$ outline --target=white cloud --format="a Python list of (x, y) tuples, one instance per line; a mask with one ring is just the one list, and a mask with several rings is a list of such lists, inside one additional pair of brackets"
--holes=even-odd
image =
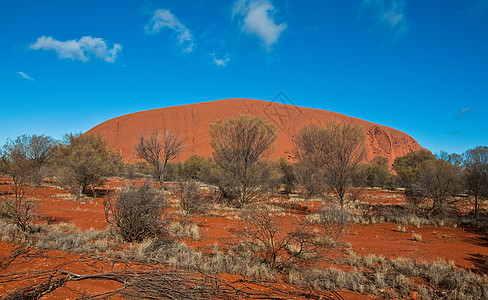
[(91, 56), (103, 60), (107, 62), (112, 63), (116, 60), (117, 56), (122, 49), (121, 44), (114, 44), (112, 48), (109, 49), (106, 42), (101, 38), (97, 38), (88, 36), (85, 36), (77, 40), (59, 41), (51, 37), (41, 36), (43, 37), (38, 38), (36, 42), (30, 45), (30, 48), (36, 50), (54, 50), (60, 59), (66, 59), (79, 60), (85, 62), (89, 61)]
[(192, 35), (189, 29), (183, 24), (179, 21), (177, 17), (172, 14), (169, 10), (159, 9), (154, 12), (152, 19), (149, 22), (145, 27), (145, 32), (148, 34), (155, 34), (159, 33), (162, 28), (168, 28), (172, 30), (176, 33), (177, 37), (178, 43), (182, 48), (184, 53), (189, 53), (194, 51), (195, 43)]
[(239, 16), (243, 18), (241, 28), (245, 32), (249, 34), (253, 34), (258, 36), (266, 47), (269, 48), (278, 41), (281, 34), (287, 27), (286, 23), (276, 24), (273, 15), (275, 8), (269, 0), (239, 0), (234, 4), (232, 16)]
[(18, 74), (23, 78), (26, 79), (33, 81), (35, 80), (27, 74), (23, 72), (19, 71), (15, 73)]
[(230, 60), (230, 59), (227, 54), (222, 58), (217, 58), (215, 53), (211, 53), (212, 58), (215, 65), (225, 67)]
[(404, 33), (407, 29), (407, 23), (405, 9), (407, 3), (403, 0), (363, 0), (361, 4), (362, 8), (367, 10), (371, 17), (377, 25), (384, 27), (392, 31), (397, 34)]
[(468, 107), (461, 108), (459, 112), (458, 111), (457, 119), (460, 119), (465, 117), (468, 112), (472, 110), (472, 107), (468, 106)]

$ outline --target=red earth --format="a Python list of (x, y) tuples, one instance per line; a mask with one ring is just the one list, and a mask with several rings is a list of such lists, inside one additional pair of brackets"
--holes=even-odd
[(366, 145), (367, 154), (366, 161), (370, 161), (376, 156), (382, 156), (388, 158), (391, 163), (397, 157), (423, 148), (414, 139), (407, 134), (394, 129), (337, 113), (318, 109), (305, 108), (273, 102), (244, 99), (229, 99), (223, 100), (149, 110), (123, 115), (104, 122), (90, 129), (87, 133), (100, 134), (106, 138), (110, 146), (116, 151), (123, 155), (126, 162), (133, 162), (137, 160), (133, 150), (135, 144), (139, 136), (157, 130), (161, 131), (168, 130), (182, 134), (185, 138), (187, 146), (181, 154), (178, 159), (185, 160), (193, 154), (209, 157), (212, 153), (209, 130), (210, 124), (218, 120), (245, 114), (262, 117), (276, 125), (278, 130), (278, 137), (274, 144), (274, 151), (271, 158), (283, 157), (288, 158), (293, 158), (293, 139), (301, 128), (310, 124), (325, 125), (330, 122), (342, 124), (354, 124), (362, 127), (367, 136)]
[[(474, 270), (478, 268), (481, 263), (478, 258), (488, 256), (487, 242), (476, 231), (466, 228), (424, 226), (420, 227), (406, 226), (404, 232), (399, 230), (396, 223), (383, 223), (372, 225), (352, 224), (343, 240), (351, 244), (351, 250), (362, 255), (376, 254), (390, 258), (405, 257), (430, 262), (439, 260), (452, 261), (458, 266)], [(93, 229), (103, 229), (107, 228), (103, 207), (102, 198), (77, 200), (71, 197), (68, 191), (58, 189), (54, 187), (41, 187), (30, 190), (27, 196), (36, 201), (36, 223), (63, 223), (73, 224), (81, 230)], [(79, 274), (89, 274), (99, 270), (123, 269), (128, 266), (121, 264), (112, 265), (96, 260), (90, 264), (91, 256), (51, 251), (36, 254), (35, 250), (31, 250), (30, 254), (23, 259), (16, 259), (6, 268), (0, 269), (0, 277), (30, 271), (48, 271), (62, 264), (64, 270)], [(190, 247), (198, 248), (203, 251), (215, 244), (226, 244), (233, 236), (229, 230), (235, 226), (237, 221), (231, 215), (227, 216), (206, 216), (193, 218), (200, 228), (201, 239), (197, 241), (186, 241)], [(97, 280), (90, 280), (77, 283), (71, 283), (49, 295), (48, 299), (67, 299), (80, 297), (83, 292), (91, 295), (115, 290), (122, 287), (119, 283)], [(379, 202), (402, 203), (404, 199), (402, 193), (377, 190), (366, 190), (364, 197), (370, 202)], [(0, 284), (0, 297), (16, 289), (33, 283), (31, 279)], [(8, 260), (14, 249), (14, 245), (1, 242), (0, 247), (0, 255), (3, 261)], [(370, 299), (370, 296), (344, 291), (338, 291), (346, 299)], [(313, 212), (321, 203), (317, 201), (297, 202)], [(104, 187), (113, 189), (127, 183), (121, 180), (110, 180)], [(422, 238), (420, 242), (413, 240), (413, 233), (421, 234)], [(0, 190), (7, 191), (6, 178), (0, 186)], [(284, 289), (294, 289), (294, 287), (278, 281)]]

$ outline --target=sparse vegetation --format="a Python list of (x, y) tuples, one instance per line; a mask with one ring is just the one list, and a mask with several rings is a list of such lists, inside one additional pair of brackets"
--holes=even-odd
[(465, 154), (464, 167), (465, 168), (464, 175), (467, 190), (474, 198), (474, 208), (475, 216), (478, 220), (478, 216), (480, 204), (488, 198), (488, 147), (484, 146), (468, 150)]
[(2, 196), (3, 211), (22, 231), (26, 231), (33, 216), (33, 202), (27, 199), (25, 195), (28, 187), (32, 185), (38, 185), (42, 180), (45, 174), (48, 163), (51, 158), (55, 142), (50, 137), (34, 135), (30, 136), (24, 135), (19, 137), (14, 141), (9, 140), (4, 146), (1, 153), (2, 167), (1, 169), (12, 178), (10, 186), (13, 196), (7, 194)]
[(445, 212), (446, 208), (451, 204), (455, 196), (461, 191), (461, 171), (460, 167), (451, 164), (443, 160), (427, 160), (422, 163), (419, 168), (417, 174), (417, 178), (420, 192), (424, 194), (422, 196), (432, 200), (432, 207), (430, 208), (430, 212), (437, 214)]
[(415, 233), (412, 235), (412, 239), (417, 242), (421, 242), (422, 240), (422, 235), (418, 234), (419, 233)]
[(194, 222), (193, 222), (187, 220), (180, 222), (178, 222), (178, 221), (170, 223), (168, 230), (170, 234), (174, 237), (178, 239), (182, 239), (183, 240), (189, 238), (194, 241), (196, 241), (200, 240), (200, 233), (198, 225)]
[(238, 227), (234, 229), (237, 238), (242, 241), (244, 246), (260, 258), (261, 262), (273, 269), (278, 271), (282, 271), (288, 269), (292, 265), (300, 262), (300, 260), (308, 260), (323, 259), (328, 248), (333, 248), (335, 243), (336, 236), (328, 236), (324, 240), (323, 232), (310, 230), (313, 229), (303, 220), (290, 217), (289, 222), (279, 218), (266, 206), (254, 206), (248, 208), (241, 213), (241, 221)]
[(67, 252), (82, 253), (88, 253), (88, 254), (105, 252), (113, 246), (113, 237), (108, 230), (100, 231), (90, 229), (84, 232), (79, 231), (75, 226), (67, 224), (60, 224), (58, 225), (45, 226), (41, 228), (36, 240), (35, 241), (35, 247), (40, 249), (53, 250), (58, 250)]
[(155, 131), (146, 135), (141, 134), (138, 141), (134, 146), (136, 152), (138, 157), (146, 161), (154, 167), (158, 178), (161, 190), (165, 189), (164, 188), (165, 174), (168, 162), (176, 158), (184, 148), (184, 138), (177, 133), (167, 130), (163, 133)]
[(206, 201), (202, 193), (199, 183), (193, 180), (185, 181), (181, 180), (177, 182), (176, 190), (176, 194), (178, 197), (180, 209), (185, 215), (190, 215), (204, 212), (208, 206)]
[[(289, 277), (290, 282), (301, 285), (318, 289), (330, 290), (337, 289), (346, 289), (363, 293), (381, 296), (387, 298), (407, 298), (412, 288), (417, 290), (421, 299), (485, 299), (488, 295), (487, 278), (480, 277), (468, 271), (456, 268), (453, 263), (439, 261), (431, 263), (418, 263), (410, 259), (400, 258), (389, 260), (381, 256), (372, 255), (363, 257), (351, 252), (344, 262), (356, 268), (352, 271), (346, 272), (335, 268), (300, 270), (290, 272)], [(420, 283), (415, 286), (409, 277), (421, 278), (424, 283)]]
[(426, 150), (420, 150), (418, 151), (410, 152), (403, 156), (395, 158), (394, 162), (392, 166), (393, 170), (397, 173), (395, 180), (396, 185), (402, 187), (407, 188), (411, 186), (417, 179), (417, 173), (418, 169), (422, 162), (429, 160), (435, 159), (434, 155), (430, 151)]
[(382, 156), (377, 156), (368, 164), (363, 164), (359, 165), (353, 180), (355, 186), (361, 186), (374, 187), (387, 188), (392, 186), (394, 177), (390, 171), (387, 158)]
[(268, 157), (272, 149), (272, 145), (276, 138), (276, 127), (273, 123), (266, 122), (263, 118), (244, 115), (234, 118), (230, 118), (226, 120), (220, 120), (210, 125), (211, 144), (213, 148), (213, 157), (217, 166), (216, 175), (220, 186), (226, 197), (234, 197), (237, 201), (237, 206), (242, 207), (259, 197), (270, 189), (279, 180), (270, 163), (264, 160)]
[(326, 127), (322, 127), (315, 125), (310, 125), (302, 128), (294, 142), (296, 149), (296, 155), (299, 160), (304, 162), (311, 173), (323, 178), (323, 189), (329, 190), (337, 199), (343, 212), (346, 201), (345, 195), (349, 190), (353, 183), (353, 176), (358, 165), (365, 155), (364, 140), (365, 142), (365, 135), (361, 127), (354, 125), (341, 125), (333, 123), (329, 123)]
[(114, 196), (106, 197), (104, 203), (107, 221), (115, 226), (118, 233), (124, 241), (133, 242), (139, 242), (148, 237), (154, 237), (166, 235), (165, 225), (162, 219), (165, 205), (164, 198), (160, 193), (146, 183), (140, 187), (129, 187), (122, 190), (118, 196)]
[[(359, 129), (333, 125), (303, 129), (299, 161), (292, 163), (284, 159), (272, 162), (265, 159), (276, 136), (275, 128), (259, 118), (242, 117), (214, 123), (214, 161), (200, 156), (192, 156), (184, 163), (159, 160), (164, 168), (161, 183), (160, 168), (156, 175), (161, 186), (165, 179), (173, 179), (166, 192), (152, 188), (158, 183), (135, 180), (130, 186), (116, 190), (111, 182), (106, 191), (113, 191), (104, 200), (105, 215), (109, 225), (105, 230), (81, 230), (72, 224), (65, 224), (50, 215), (31, 222), (31, 213), (22, 227), (12, 213), (16, 187), (24, 205), (31, 205), (26, 196), (36, 189), (38, 174), (44, 174), (52, 161), (57, 181), (81, 194), (101, 183), (106, 175), (124, 174), (132, 178), (148, 178), (152, 170), (145, 161), (125, 166), (120, 155), (109, 155), (105, 142), (98, 136), (67, 136), (68, 142), (59, 146), (52, 160), (46, 159), (40, 171), (29, 156), (16, 154), (17, 145), (29, 140), (25, 137), (4, 147), (0, 170), (8, 176), (0, 185), (2, 201), (0, 205), (0, 238), (3, 243), (14, 243), (19, 245), (10, 256), (0, 260), (0, 267), (6, 268), (17, 258), (34, 249), (43, 253), (54, 250), (105, 260), (125, 264), (126, 273), (95, 273), (89, 278), (124, 278), (124, 289), (133, 297), (156, 297), (167, 287), (159, 281), (166, 277), (154, 271), (155, 265), (196, 274), (203, 292), (212, 290), (215, 297), (225, 284), (236, 293), (246, 279), (256, 286), (275, 285), (272, 293), (278, 293), (277, 285), (284, 284), (282, 277), (296, 289), (322, 296), (334, 290), (347, 290), (383, 298), (410, 298), (412, 293), (426, 299), (483, 299), (488, 297), (487, 260), (484, 254), (475, 254), (472, 259), (475, 273), (442, 261), (428, 263), (400, 257), (392, 259), (377, 255), (361, 256), (351, 251), (346, 235), (352, 229), (351, 236), (356, 238), (364, 225), (391, 222), (384, 226), (410, 247), (423, 248), (452, 237), (442, 232), (447, 228), (440, 228), (430, 234), (424, 226), (465, 226), (482, 236), (470, 238), (482, 240), (488, 226), (484, 203), (484, 147), (472, 149), (462, 156), (442, 154), (436, 159), (425, 151), (398, 158), (394, 166), (399, 171), (395, 180), (389, 172), (386, 158), (377, 157), (370, 165), (357, 166), (363, 152), (362, 143), (364, 137)], [(84, 280), (85, 276), (56, 269), (50, 273), (60, 286), (71, 279)], [(406, 204), (402, 203), (402, 190), (388, 191), (364, 186), (391, 186), (392, 182), (405, 186)], [(137, 274), (153, 281), (160, 289), (135, 278), (132, 267), (144, 264), (145, 271)], [(98, 199), (86, 198), (77, 201), (74, 210), (86, 213), (90, 210), (79, 206), (89, 202), (95, 208)], [(43, 201), (50, 197), (66, 201), (59, 191), (37, 198)], [(248, 148), (240, 147), (243, 135), (254, 142)], [(34, 295), (32, 287), (10, 295)], [(44, 281), (37, 289), (50, 293), (50, 289)], [(225, 224), (216, 235), (211, 224)], [(129, 181), (118, 178), (116, 186), (124, 186)], [(322, 202), (334, 197), (338, 200), (338, 204)], [(340, 148), (351, 155), (333, 152)], [(30, 176), (29, 169), (36, 169), (36, 175)], [(332, 180), (331, 176), (343, 178), (340, 182)], [(468, 204), (474, 200), (473, 214)], [(229, 275), (237, 281), (224, 281)], [(77, 154), (81, 162), (72, 162)], [(181, 151), (180, 144), (173, 153)], [(341, 164), (342, 159), (352, 164)], [(17, 166), (20, 173), (13, 172)], [(215, 244), (209, 244), (209, 237)]]
[(65, 141), (58, 146), (54, 155), (55, 178), (57, 183), (73, 191), (79, 198), (89, 188), (93, 190), (94, 186), (102, 184), (108, 174), (113, 166), (112, 157), (108, 148), (106, 140), (102, 136), (90, 134), (80, 135), (69, 134), (65, 136)]

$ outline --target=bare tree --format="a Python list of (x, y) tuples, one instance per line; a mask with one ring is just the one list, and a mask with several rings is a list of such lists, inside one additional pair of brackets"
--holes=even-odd
[(323, 247), (317, 243), (317, 235), (312, 229), (306, 221), (290, 217), (290, 224), (285, 224), (283, 219), (277, 217), (267, 206), (259, 205), (248, 206), (248, 207), (241, 212), (241, 221), (236, 228), (233, 229), (234, 234), (258, 256), (263, 263), (276, 270), (280, 271), (303, 259), (311, 260), (312, 259), (322, 257), (323, 251)]
[(234, 118), (230, 118), (226, 120), (220, 120), (210, 125), (211, 144), (214, 150), (213, 155), (216, 164), (220, 172), (218, 172), (221, 186), (230, 189), (233, 193), (237, 194), (238, 206), (241, 207), (259, 196), (269, 188), (276, 177), (269, 163), (263, 160), (272, 152), (272, 145), (276, 138), (276, 127), (273, 123), (266, 122), (263, 118), (244, 115)]
[(462, 166), (464, 161), (463, 156), (455, 153), (452, 153), (450, 154), (445, 151), (442, 151), (441, 149), (440, 153), (435, 155), (435, 156), (437, 159), (441, 159), (450, 163), (457, 166)]
[(480, 203), (488, 198), (488, 147), (482, 146), (468, 150), (464, 155), (464, 174), (466, 186), (469, 193), (474, 197), (475, 203), (475, 213), (477, 219)]
[(154, 166), (156, 170), (161, 189), (164, 189), (165, 172), (169, 161), (173, 160), (180, 154), (184, 147), (184, 138), (177, 133), (167, 130), (163, 133), (156, 131), (146, 135), (141, 134), (139, 140), (134, 147), (136, 152), (139, 157), (145, 160), (150, 164)]
[(13, 198), (5, 196), (4, 201), (8, 209), (7, 213), (22, 231), (25, 231), (32, 216), (32, 203), (26, 199), (25, 193), (28, 185), (40, 183), (43, 177), (42, 170), (47, 164), (52, 155), (55, 141), (52, 138), (44, 136), (32, 135), (34, 136), (23, 135), (13, 141), (9, 140), (3, 147), (2, 161), (4, 172), (13, 178), (10, 186), (13, 193)]
[(417, 172), (418, 195), (418, 193), (425, 198), (433, 200), (431, 210), (434, 213), (441, 213), (454, 198), (456, 194), (460, 192), (461, 188), (461, 168), (446, 161), (440, 159), (426, 160), (421, 164)]
[(4, 154), (3, 157), (3, 161), (6, 173), (12, 176), (21, 176), (31, 184), (38, 184), (43, 178), (44, 172), (43, 168), (47, 167), (53, 155), (56, 143), (53, 138), (42, 135), (23, 135), (18, 137), (13, 141), (9, 140), (3, 147)]
[(324, 171), (324, 182), (327, 188), (336, 196), (339, 201), (342, 211), (344, 211), (345, 195), (352, 185), (352, 179), (355, 169), (364, 157), (365, 153), (364, 143), (365, 139), (365, 135), (361, 127), (349, 124), (343, 125), (330, 123), (326, 126), (310, 125), (302, 128), (294, 141), (296, 152), (296, 157), (308, 165), (318, 169), (310, 172)]

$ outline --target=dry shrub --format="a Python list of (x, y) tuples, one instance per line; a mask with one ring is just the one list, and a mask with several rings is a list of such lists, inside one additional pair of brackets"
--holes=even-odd
[(12, 224), (1, 219), (0, 220), (0, 239), (1, 241), (11, 243), (18, 242), (18, 240), (25, 241), (27, 237), (25, 233), (20, 231), (19, 227), (17, 225), (13, 224)]
[(356, 271), (347, 272), (334, 268), (328, 268), (326, 269), (317, 269), (295, 270), (289, 273), (288, 278), (290, 283), (302, 286), (310, 287), (316, 289), (328, 290), (343, 289), (347, 289), (363, 293), (365, 292), (366, 279), (363, 273)]
[(262, 261), (260, 262), (277, 271), (283, 271), (287, 269), (292, 265), (298, 263), (303, 260), (309, 260), (323, 258), (326, 252), (325, 248), (317, 233), (311, 229), (309, 223), (299, 219), (290, 218), (290, 225), (284, 224), (268, 206), (264, 205), (259, 206), (255, 205), (244, 210), (241, 214), (241, 221), (237, 228), (232, 229), (236, 236), (248, 250), (252, 251)]
[(421, 242), (422, 240), (422, 236), (419, 234), (415, 233), (412, 235), (412, 239), (417, 242)]
[(153, 166), (156, 170), (156, 171), (160, 185), (160, 189), (163, 191), (166, 172), (170, 161), (176, 158), (180, 154), (184, 147), (184, 138), (176, 132), (171, 132), (169, 129), (164, 132), (155, 131), (145, 134), (141, 134), (137, 142), (134, 146), (134, 149), (138, 157), (143, 159)]
[[(417, 277), (421, 278), (427, 282), (429, 286), (418, 285), (418, 291), (420, 295), (430, 295), (427, 299), (486, 299), (488, 296), (488, 280), (486, 276), (479, 276), (461, 268), (456, 268), (453, 262), (448, 263), (441, 261), (430, 263), (418, 263), (412, 259), (400, 258), (390, 260), (378, 255), (370, 255), (366, 257), (360, 256), (351, 251), (343, 262), (354, 267), (362, 272), (367, 281), (367, 293), (378, 294), (382, 294), (383, 297), (392, 298), (400, 296), (406, 297), (409, 290), (411, 290), (411, 284), (408, 278)], [(389, 287), (387, 290), (380, 287)], [(347, 288), (354, 290), (352, 286)]]
[(202, 253), (187, 246), (184, 242), (178, 243), (165, 238), (160, 238), (153, 240), (148, 239), (141, 243), (133, 246), (121, 253), (111, 253), (110, 255), (117, 258), (121, 258), (125, 260), (142, 262), (152, 264), (160, 264), (182, 269), (187, 269), (212, 274), (220, 274), (224, 273), (233, 274), (239, 274), (247, 277), (259, 279), (275, 279), (276, 271), (260, 261), (255, 255), (255, 249), (251, 249), (249, 244), (241, 243), (236, 244), (225, 254), (215, 249), (210, 257), (205, 257)]
[(332, 240), (335, 241), (339, 240), (341, 236), (347, 233), (347, 228), (349, 216), (348, 212), (338, 207), (332, 206), (328, 206), (326, 207), (322, 207), (317, 213), (314, 223), (319, 225), (323, 235)]
[(397, 227), (397, 231), (400, 232), (401, 232), (405, 233), (406, 231), (406, 226), (401, 224), (398, 224)]
[(22, 191), (22, 195), (15, 195), (14, 197), (4, 196), (1, 197), (2, 205), (3, 207), (0, 208), (1, 214), (8, 219), (14, 224), (21, 230), (25, 232), (31, 230), (32, 226), (31, 222), (34, 217), (34, 212), (35, 206), (34, 201), (28, 199), (24, 196)]
[(316, 196), (322, 197), (324, 192), (325, 192), (324, 181), (325, 176), (321, 170), (317, 166), (311, 162), (307, 161), (299, 161), (294, 164), (294, 170), (296, 175), (296, 179), (301, 188), (299, 191), (306, 199), (310, 199)]
[(199, 228), (197, 224), (194, 222), (190, 222), (192, 221), (184, 220), (186, 221), (178, 222), (173, 222), (170, 224), (168, 229), (171, 236), (175, 237), (179, 239), (185, 239), (190, 238), (194, 241), (198, 241), (200, 238)]
[(139, 242), (148, 237), (162, 236), (166, 234), (165, 225), (162, 219), (164, 211), (164, 196), (155, 189), (150, 187), (148, 183), (146, 183), (140, 187), (129, 187), (122, 190), (114, 202), (113, 196), (104, 199), (104, 205), (107, 221), (115, 225), (118, 233), (126, 242)]
[(199, 270), (200, 266), (203, 264), (202, 253), (189, 247), (183, 242), (177, 243), (165, 236), (153, 240), (147, 239), (141, 243), (136, 245), (121, 253), (114, 253), (113, 256), (117, 256), (121, 255), (124, 260), (136, 261), (151, 264), (161, 264), (170, 266), (175, 268), (182, 269)]
[(179, 181), (176, 188), (176, 192), (179, 199), (179, 203), (181, 211), (188, 215), (199, 213), (203, 213), (207, 207), (207, 203), (201, 191), (199, 183), (193, 180), (187, 181)]
[(67, 252), (82, 253), (93, 253), (104, 252), (113, 246), (113, 242), (109, 240), (112, 238), (109, 230), (101, 231), (94, 230), (93, 228), (83, 232), (77, 230), (73, 225), (59, 225), (43, 226), (40, 233), (36, 235), (35, 244), (36, 248), (51, 250), (58, 250)]

